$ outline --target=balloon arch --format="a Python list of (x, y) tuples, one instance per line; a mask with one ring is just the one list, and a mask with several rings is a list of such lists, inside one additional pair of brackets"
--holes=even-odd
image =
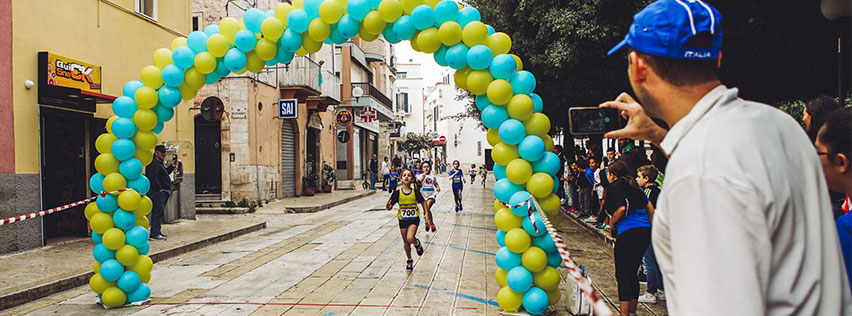
[(481, 112), (495, 163), (495, 221), (498, 228), (496, 239), (502, 247), (496, 254), (496, 279), (502, 287), (495, 299), (505, 311), (516, 311), (521, 307), (533, 314), (539, 314), (560, 300), (558, 268), (562, 259), (538, 212), (529, 211), (535, 201), (551, 222), (559, 223), (560, 199), (555, 195), (560, 159), (551, 152), (553, 145), (548, 117), (542, 113), (542, 99), (534, 92), (537, 82), (531, 73), (523, 70), (521, 58), (510, 53), (511, 37), (481, 22), (480, 12), (472, 7), (461, 7), (452, 0), (294, 0), (293, 4), (281, 3), (275, 9), (264, 12), (253, 8), (246, 11), (241, 21), (229, 17), (200, 31), (172, 40), (171, 49), (163, 48), (154, 51), (153, 64), (142, 69), (140, 79), (125, 83), (122, 95), (111, 104), (114, 114), (106, 123), (107, 132), (97, 138), (96, 147), (100, 155), (95, 159), (96, 174), (90, 178), (90, 187), (95, 192), (104, 192), (84, 210), (92, 230), (95, 275), (90, 280), (90, 288), (98, 294), (106, 307), (114, 307), (147, 300), (150, 295), (152, 260), (147, 256), (149, 249), (146, 215), (152, 210), (152, 202), (146, 195), (150, 182), (142, 173), (143, 167), (152, 161), (153, 151), (164, 123), (174, 117), (174, 108), (184, 100), (191, 100), (205, 84), (212, 84), (230, 73), (261, 72), (266, 65), (287, 64), (296, 56), (319, 51), (323, 44), (341, 44), (352, 38), (373, 42), (380, 34), (391, 44), (407, 39), (416, 51), (434, 54), (436, 63), (455, 69), (455, 85), (476, 95), (475, 104)]

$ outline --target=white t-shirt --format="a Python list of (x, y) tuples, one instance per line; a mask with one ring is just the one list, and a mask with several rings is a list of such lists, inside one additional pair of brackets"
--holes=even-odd
[(385, 175), (390, 173), (389, 171), (389, 167), (387, 162), (386, 161), (382, 161), (381, 169), (382, 175)]
[(665, 187), (660, 195), (652, 229), (655, 254), (664, 278), (669, 315), (852, 315), (852, 299), (842, 260), (825, 181), (817, 155), (801, 127), (788, 115), (768, 105), (738, 99), (738, 89), (729, 89), (720, 85), (703, 97), (686, 116), (674, 125), (663, 140), (661, 148), (671, 156), (667, 166)]
[(422, 173), (418, 178), (421, 183), (421, 190), (422, 194), (425, 199), (434, 198), (437, 194), (435, 188), (435, 184), (437, 180), (435, 176), (431, 174), (427, 175)]
[(603, 199), (604, 188), (602, 184), (601, 173), (602, 169), (599, 168), (594, 171), (594, 175), (595, 185), (594, 189), (597, 195), (598, 199)]

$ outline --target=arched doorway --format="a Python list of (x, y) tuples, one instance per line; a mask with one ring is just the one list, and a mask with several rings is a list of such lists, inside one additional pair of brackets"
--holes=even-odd
[[(196, 194), (221, 194), (222, 190), (222, 171), (221, 130), (219, 118), (221, 116), (215, 114), (215, 109), (223, 108), (222, 101), (216, 97), (209, 97), (202, 102), (202, 114), (196, 116), (194, 120), (196, 150), (195, 155), (196, 169), (195, 182)], [(213, 114), (205, 113), (204, 109), (214, 109)]]
[(295, 182), (296, 178), (296, 137), (295, 120), (282, 119), (281, 138), (281, 172), (282, 178), (281, 182), (282, 188), (282, 193), (283, 197), (292, 197), (296, 196), (296, 186)]

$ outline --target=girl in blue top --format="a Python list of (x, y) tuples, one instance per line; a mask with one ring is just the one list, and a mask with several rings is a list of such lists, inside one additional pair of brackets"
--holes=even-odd
[(462, 211), (462, 193), (463, 185), (466, 181), (463, 174), (462, 170), (460, 168), (460, 164), (458, 160), (455, 160), (452, 165), (453, 167), (449, 174), (450, 178), (452, 182), (452, 188), (455, 200), (456, 208), (456, 212)]
[(635, 314), (637, 307), (640, 290), (637, 272), (643, 256), (651, 241), (651, 220), (653, 216), (654, 208), (634, 179), (635, 171), (630, 168), (626, 160), (622, 159), (613, 163), (607, 176), (610, 184), (606, 189), (606, 197), (603, 207), (607, 214), (611, 216), (610, 222), (617, 235), (614, 252), (615, 272), (622, 315)]

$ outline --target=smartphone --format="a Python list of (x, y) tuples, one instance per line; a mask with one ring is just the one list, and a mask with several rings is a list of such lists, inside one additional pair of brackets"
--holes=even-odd
[(594, 135), (603, 134), (610, 131), (620, 129), (626, 126), (626, 121), (619, 113), (618, 109), (594, 107), (573, 107), (569, 109), (569, 123), (571, 135)]
[(176, 154), (174, 155), (173, 156), (173, 161), (175, 161), (175, 163), (178, 159), (178, 155)]

